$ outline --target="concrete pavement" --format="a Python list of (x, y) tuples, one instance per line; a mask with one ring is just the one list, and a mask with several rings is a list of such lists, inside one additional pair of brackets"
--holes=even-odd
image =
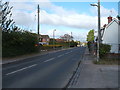
[(69, 84), (68, 88), (117, 88), (119, 87), (118, 78), (119, 80), (118, 75), (118, 65), (97, 65), (93, 64), (93, 62), (92, 61), (96, 59), (95, 57), (90, 54), (89, 55), (88, 49), (86, 49), (84, 57), (76, 73), (73, 78)]

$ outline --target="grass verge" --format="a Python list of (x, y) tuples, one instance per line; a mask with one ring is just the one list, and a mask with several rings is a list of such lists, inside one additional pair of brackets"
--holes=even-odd
[(116, 60), (115, 58), (115, 60), (111, 59), (113, 60), (108, 59), (110, 60), (106, 59), (101, 59), (97, 62), (98, 61), (93, 61), (94, 64), (103, 65), (120, 65), (120, 60)]

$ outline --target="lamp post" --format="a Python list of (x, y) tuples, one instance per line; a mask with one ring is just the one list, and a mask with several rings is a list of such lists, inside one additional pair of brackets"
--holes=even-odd
[(97, 61), (99, 61), (99, 51), (101, 40), (101, 39), (100, 26), (101, 26), (100, 19), (100, 0), (98, 0), (98, 4), (89, 4), (92, 6), (97, 6), (98, 8), (98, 34), (97, 47), (98, 47), (97, 50)]
[(55, 49), (54, 44), (55, 44), (54, 39), (55, 41), (55, 33), (56, 29), (54, 29), (53, 32), (53, 49)]

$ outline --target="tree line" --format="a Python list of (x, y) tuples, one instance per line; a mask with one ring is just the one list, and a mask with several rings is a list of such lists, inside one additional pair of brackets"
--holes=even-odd
[(34, 34), (27, 31), (25, 31), (21, 29), (17, 26), (15, 24), (14, 20), (12, 18), (12, 13), (11, 11), (13, 7), (9, 7), (9, 2), (2, 3), (1, 1), (0, 5), (1, 3), (1, 10), (0, 14), (2, 18), (1, 17), (0, 23), (1, 21), (0, 25), (1, 23), (0, 27), (2, 28), (2, 57), (9, 57), (14, 56), (21, 55), (29, 53), (37, 52), (40, 49), (38, 49), (39, 47), (35, 45), (39, 43), (38, 42), (37, 34)]

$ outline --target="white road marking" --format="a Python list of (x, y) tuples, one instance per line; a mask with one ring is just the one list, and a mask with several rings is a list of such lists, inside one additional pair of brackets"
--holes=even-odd
[(47, 62), (55, 59), (56, 58), (52, 58), (50, 59), (49, 59), (43, 62)]
[(66, 52), (68, 53), (64, 53), (67, 54), (72, 53), (70, 52)]
[(64, 55), (63, 53), (63, 55), (59, 55), (58, 57), (60, 57)]
[(69, 52), (68, 52), (64, 54), (69, 54)]
[(33, 64), (33, 65), (20, 69), (6, 74), (7, 75), (9, 75), (23, 70), (36, 66), (38, 64)]

